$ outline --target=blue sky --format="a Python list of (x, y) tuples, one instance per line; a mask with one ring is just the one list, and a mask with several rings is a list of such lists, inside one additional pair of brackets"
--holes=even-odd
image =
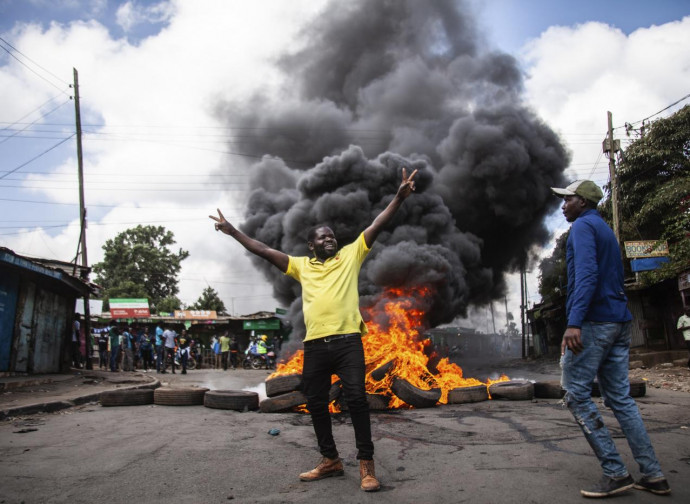
[(527, 40), (537, 37), (550, 26), (571, 26), (592, 21), (604, 23), (617, 28), (628, 34), (639, 28), (662, 24), (679, 19), (690, 14), (690, 2), (683, 0), (579, 0), (575, 1), (561, 0), (477, 0), (478, 8), (483, 11), (481, 18), (487, 27), (491, 40), (499, 47), (507, 51), (513, 51), (523, 46)]
[[(192, 304), (206, 285), (212, 285), (239, 314), (275, 308), (270, 289), (239, 250), (214, 250), (198, 239), (200, 230), (208, 226), (208, 208), (225, 207), (236, 221), (242, 217), (247, 176), (235, 173), (237, 184), (219, 196), (193, 190), (196, 178), (207, 176), (227, 160), (203, 129), (219, 127), (208, 107), (219, 95), (236, 99), (260, 84), (278, 81), (269, 59), (283, 49), (321, 4), (311, 0), (132, 2), (97, 0), (0, 0), (0, 88), (0, 245), (26, 255), (72, 260), (76, 251), (78, 224), (74, 130), (74, 103), (70, 99), (73, 66), (79, 69), (89, 218), (89, 263), (101, 260), (103, 241), (138, 222), (164, 225), (175, 232), (179, 245), (192, 252), (181, 273), (181, 300)], [(559, 134), (572, 154), (570, 178), (592, 178), (601, 184), (607, 181), (607, 160), (600, 155), (607, 110), (613, 111), (615, 125), (642, 120), (690, 92), (689, 22), (690, 2), (678, 0), (635, 1), (471, 0), (488, 43), (497, 50), (514, 54), (525, 72), (525, 101)], [(549, 221), (556, 233), (565, 226), (558, 213)], [(509, 295), (509, 304), (516, 305), (519, 289)], [(160, 108), (152, 97), (175, 106)], [(216, 19), (225, 19), (228, 27), (216, 27)], [(531, 302), (538, 301), (533, 278)], [(272, 37), (256, 37), (258, 27)]]

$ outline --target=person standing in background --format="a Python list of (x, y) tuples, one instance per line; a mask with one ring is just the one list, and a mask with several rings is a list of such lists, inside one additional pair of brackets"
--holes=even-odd
[[(687, 348), (690, 353), (690, 306), (684, 306), (684, 312), (679, 318), (677, 324), (677, 328), (682, 334)], [(687, 365), (690, 370), (690, 357)]]

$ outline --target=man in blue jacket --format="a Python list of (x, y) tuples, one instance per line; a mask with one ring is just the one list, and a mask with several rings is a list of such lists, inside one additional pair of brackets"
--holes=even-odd
[[(590, 489), (580, 490), (584, 497), (607, 497), (627, 490), (633, 487), (660, 495), (670, 494), (670, 487), (663, 474), (636, 404), (629, 393), (628, 365), (632, 315), (627, 307), (627, 298), (624, 292), (624, 275), (619, 245), (611, 229), (595, 209), (603, 196), (601, 189), (591, 180), (575, 181), (566, 188), (551, 188), (555, 194), (564, 198), (562, 209), (566, 220), (572, 224), (566, 247), (566, 258), (568, 282), (566, 307), (567, 325), (561, 345), (562, 385), (566, 392), (565, 401), (599, 460), (603, 471), (602, 479)], [(626, 468), (597, 407), (591, 399), (593, 380), (598, 377), (599, 386), (606, 405), (612, 409), (643, 475), (636, 483)]]

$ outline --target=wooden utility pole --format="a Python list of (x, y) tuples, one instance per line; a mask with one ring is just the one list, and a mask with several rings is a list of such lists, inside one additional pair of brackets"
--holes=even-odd
[(526, 326), (525, 321), (526, 299), (526, 275), (524, 267), (520, 271), (521, 295), (521, 320), (522, 342), (522, 358), (527, 358), (527, 353)]
[[(84, 269), (84, 280), (88, 283), (88, 261), (86, 239), (86, 223), (87, 225), (84, 191), (82, 146), (82, 136), (80, 112), (80, 106), (78, 80), (78, 71), (73, 67), (75, 112), (76, 128), (78, 171), (80, 211), (80, 222), (81, 230), (80, 234), (81, 246), (81, 262)], [(86, 369), (92, 369), (92, 352), (90, 318), (90, 305), (89, 307), (90, 296), (88, 290), (84, 296), (84, 330), (86, 361), (85, 365)]]
[(621, 242), (619, 221), (618, 188), (617, 178), (615, 170), (615, 153), (620, 150), (620, 141), (613, 139), (612, 113), (608, 110), (607, 114), (608, 118), (608, 133), (607, 138), (603, 144), (603, 151), (609, 155), (609, 173), (611, 185), (611, 193), (613, 224), (613, 229), (616, 239), (620, 246)]

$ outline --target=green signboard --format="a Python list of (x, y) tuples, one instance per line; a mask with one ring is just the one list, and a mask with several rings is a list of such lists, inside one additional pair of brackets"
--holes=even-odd
[(260, 320), (247, 320), (243, 321), (243, 329), (248, 330), (280, 330), (280, 321), (276, 319), (262, 319)]

